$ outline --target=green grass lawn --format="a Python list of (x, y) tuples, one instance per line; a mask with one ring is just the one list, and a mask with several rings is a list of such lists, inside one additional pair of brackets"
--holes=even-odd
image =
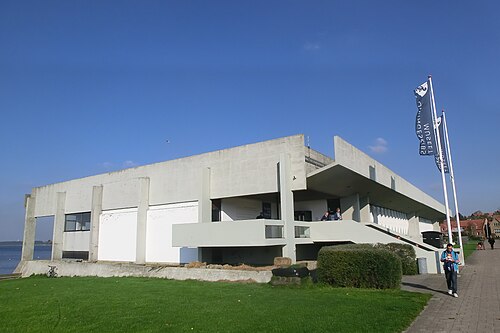
[[(473, 240), (469, 239), (467, 243), (463, 243), (464, 258), (466, 258), (476, 250), (476, 248), (478, 240)], [(455, 244), (454, 248), (459, 248), (458, 241), (457, 244)]]
[(341, 289), (317, 286), (303, 287), (276, 287), (260, 284), (218, 283), (140, 278), (50, 278), (38, 276), (24, 279), (0, 281), (0, 332), (7, 332), (402, 332), (421, 311), (431, 295), (394, 290)]
[(463, 248), (464, 254), (464, 258), (466, 258), (472, 253), (476, 250), (477, 243), (478, 241), (473, 240), (469, 240), (467, 243), (463, 244), (464, 250)]

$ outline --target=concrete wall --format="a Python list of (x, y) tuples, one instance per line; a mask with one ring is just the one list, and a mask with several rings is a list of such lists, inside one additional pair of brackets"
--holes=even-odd
[(89, 251), (90, 231), (77, 231), (73, 232), (63, 232), (63, 244), (62, 251)]
[(340, 200), (341, 206), (341, 210), (343, 219), (349, 220), (353, 220), (359, 222), (360, 222), (361, 217), (360, 213), (361, 209), (360, 203), (360, 199), (358, 194), (357, 194), (350, 196), (341, 198)]
[(315, 221), (319, 221), (327, 209), (328, 209), (326, 200), (311, 200), (307, 201), (296, 201), (294, 204), (294, 210), (297, 211), (312, 211), (312, 220)]
[(248, 220), (256, 218), (262, 210), (262, 201), (253, 199), (243, 198), (228, 198), (222, 200), (221, 205), (222, 212), (221, 215), (221, 220), (225, 221)]
[(136, 245), (137, 223), (137, 208), (103, 211), (100, 217), (99, 237), (98, 248), (98, 260), (105, 261), (114, 261), (135, 262), (136, 258)]
[(304, 147), (305, 154), (306, 158), (310, 158), (309, 162), (307, 163), (306, 164), (306, 170), (307, 174), (314, 171), (321, 167), (321, 165), (327, 165), (333, 162), (332, 158), (319, 152), (307, 147)]
[(112, 277), (141, 277), (160, 278), (180, 280), (224, 281), (245, 281), (261, 283), (268, 283), (271, 279), (272, 275), (272, 271), (247, 271), (237, 270), (193, 268), (137, 265), (132, 264), (110, 263), (97, 263), (75, 262), (59, 261), (55, 262), (51, 261), (40, 260), (38, 261), (28, 261), (22, 262), (18, 268), (23, 277), (28, 277), (34, 274), (46, 274), (48, 270), (48, 265), (55, 265), (58, 277), (87, 276)]
[(185, 246), (189, 247), (193, 246), (206, 247), (232, 247), (285, 245), (285, 238), (269, 239), (265, 239), (265, 226), (269, 225), (284, 226), (283, 222), (279, 220), (256, 219), (258, 220), (227, 221), (225, 222), (199, 223), (191, 224), (174, 224), (172, 227), (174, 237), (173, 242), (173, 246)]
[(420, 233), (426, 231), (435, 231), (434, 227), (434, 223), (432, 223), (432, 221), (424, 219), (420, 219), (419, 223), (419, 227)]
[(198, 216), (198, 202), (188, 202), (186, 203), (181, 203), (166, 205), (153, 206), (149, 208), (147, 215), (146, 257), (146, 262), (171, 263), (186, 263), (198, 260), (198, 248), (182, 248), (172, 246), (172, 224), (187, 223), (196, 223)]
[(304, 139), (302, 135), (292, 136), (198, 155), (99, 175), (82, 178), (36, 188), (32, 192), (37, 198), (35, 205), (35, 217), (55, 215), (57, 192), (66, 192), (65, 213), (90, 211), (93, 186), (103, 185), (103, 210), (122, 208), (137, 207), (139, 191), (137, 178), (150, 177), (149, 205), (154, 205), (197, 200), (201, 182), (201, 169), (210, 167), (210, 185), (211, 197), (217, 198), (232, 197), (263, 193), (278, 192), (277, 164), (281, 153), (290, 154), (291, 172), (294, 178), (291, 184), (292, 190), (306, 189), (304, 153)]
[(376, 161), (361, 151), (339, 137), (335, 135), (334, 140), (335, 162), (341, 164), (350, 169), (389, 188), (397, 191), (408, 197), (420, 202), (438, 211), (445, 212), (444, 206), (436, 200), (422, 191), (380, 163)]

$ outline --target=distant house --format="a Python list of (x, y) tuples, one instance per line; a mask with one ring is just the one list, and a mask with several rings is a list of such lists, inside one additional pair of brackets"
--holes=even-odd
[(492, 233), (496, 235), (494, 236), (498, 238), (500, 237), (500, 215), (493, 215), (492, 218), (492, 222), (490, 222), (492, 226)]
[[(34, 188), (26, 200), (26, 217), (22, 261), (32, 260), (35, 225), (37, 217), (54, 216), (52, 260), (79, 259), (90, 262), (117, 262), (179, 264), (195, 261), (218, 263), (272, 264), (275, 257), (289, 257), (294, 262), (302, 260), (315, 260), (321, 246), (345, 243), (384, 243), (395, 242), (409, 244), (415, 248), (418, 257), (426, 257), (430, 273), (437, 272), (439, 265), (435, 259), (437, 249), (422, 242), (422, 231), (439, 230), (438, 221), (443, 220), (445, 209), (443, 205), (389, 169), (338, 137), (334, 138), (334, 159), (304, 146), (304, 135), (296, 135), (123, 170)], [(339, 207), (343, 216), (343, 221), (319, 221), (325, 211), (335, 211)]]
[[(472, 236), (484, 238), (485, 236), (484, 226), (485, 222), (485, 217), (480, 219), (460, 220), (460, 229), (462, 234), (471, 234)], [(500, 236), (500, 216), (492, 216), (493, 220), (489, 222), (492, 234), (497, 237)], [(448, 232), (447, 221), (440, 222), (440, 229), (442, 233), (446, 235)], [(451, 221), (452, 232), (458, 232), (457, 221)]]

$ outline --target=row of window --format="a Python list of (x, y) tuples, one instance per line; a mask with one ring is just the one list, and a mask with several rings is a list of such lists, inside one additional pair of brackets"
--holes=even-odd
[(64, 231), (89, 231), (90, 229), (91, 218), (90, 212), (84, 212), (86, 213), (81, 213), (69, 214), (65, 215), (65, 224)]

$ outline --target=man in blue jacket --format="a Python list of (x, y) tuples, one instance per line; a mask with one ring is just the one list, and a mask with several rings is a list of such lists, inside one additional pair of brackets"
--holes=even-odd
[(442, 252), (441, 258), (441, 262), (443, 262), (443, 266), (447, 283), (448, 290), (448, 294), (458, 298), (457, 289), (457, 274), (458, 270), (459, 260), (458, 253), (454, 252), (452, 244), (447, 244), (446, 250)]

